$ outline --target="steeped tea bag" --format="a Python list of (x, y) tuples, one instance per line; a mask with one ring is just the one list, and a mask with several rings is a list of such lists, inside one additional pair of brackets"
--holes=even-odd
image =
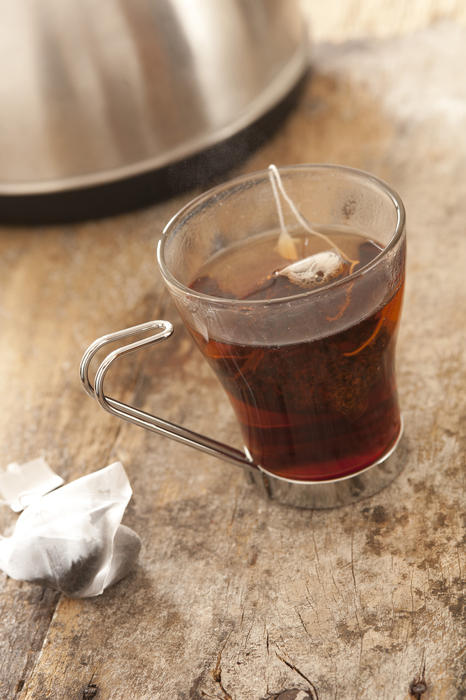
[(132, 530), (120, 524), (126, 507), (132, 495), (132, 491), (122, 463), (116, 462), (107, 467), (70, 483), (36, 500), (24, 510), (18, 519), (12, 537), (0, 538), (0, 568), (12, 578), (50, 586), (72, 597), (87, 597), (99, 595), (109, 586), (124, 577), (135, 563), (140, 550), (140, 538)]
[(279, 270), (276, 274), (288, 277), (289, 280), (295, 284), (304, 288), (311, 288), (317, 285), (327, 283), (333, 279), (341, 276), (349, 271), (349, 264), (339, 254), (334, 251), (324, 251), (299, 260)]
[[(293, 283), (305, 288), (311, 288), (316, 285), (325, 283), (337, 277), (351, 273), (358, 261), (350, 259), (329, 237), (317, 230), (310, 223), (301, 213), (285, 189), (278, 169), (272, 163), (269, 167), (269, 175), (278, 215), (280, 227), (280, 233), (277, 245), (277, 250), (283, 258), (296, 261), (276, 271), (276, 275), (284, 275)], [(280, 194), (286, 202), (298, 224), (311, 235), (319, 238), (329, 245), (329, 250), (316, 253), (300, 260), (295, 241), (286, 229), (281, 202)]]

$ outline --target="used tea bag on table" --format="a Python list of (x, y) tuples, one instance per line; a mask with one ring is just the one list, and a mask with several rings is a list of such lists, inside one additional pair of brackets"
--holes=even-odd
[(140, 537), (129, 528), (120, 524), (125, 510), (132, 494), (132, 490), (122, 464), (117, 461), (107, 467), (68, 484), (38, 499), (25, 509), (18, 519), (12, 537), (0, 538), (0, 568), (12, 578), (50, 586), (72, 597), (89, 597), (101, 594), (105, 589), (125, 576), (136, 561), (140, 550)]

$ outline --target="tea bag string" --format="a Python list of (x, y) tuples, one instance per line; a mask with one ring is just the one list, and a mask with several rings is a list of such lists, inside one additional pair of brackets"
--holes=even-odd
[(280, 225), (280, 232), (278, 244), (279, 253), (285, 252), (284, 257), (291, 259), (298, 259), (298, 255), (294, 241), (286, 229), (279, 192), (287, 204), (296, 219), (307, 232), (320, 238), (330, 245), (341, 257), (351, 264), (350, 275), (353, 270), (355, 265), (359, 262), (348, 257), (328, 236), (313, 229), (308, 221), (301, 213), (285, 189), (278, 169), (273, 163), (268, 166), (269, 177), (276, 206)]
[(282, 256), (288, 259), (296, 260), (299, 257), (297, 252), (294, 240), (289, 234), (286, 228), (283, 213), (280, 197), (277, 187), (277, 181), (283, 193), (283, 186), (281, 182), (281, 178), (275, 165), (271, 164), (268, 168), (269, 176), (278, 216), (280, 227), (280, 231), (278, 243), (278, 250)]

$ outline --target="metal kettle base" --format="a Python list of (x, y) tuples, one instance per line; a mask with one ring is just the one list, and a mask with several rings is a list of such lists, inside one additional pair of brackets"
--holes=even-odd
[(124, 213), (155, 204), (193, 188), (207, 188), (221, 181), (228, 171), (240, 165), (277, 132), (296, 105), (307, 79), (305, 74), (299, 81), (277, 105), (249, 126), (231, 137), (199, 153), (164, 167), (112, 182), (49, 193), (0, 194), (0, 223), (17, 225), (62, 223), (92, 219)]

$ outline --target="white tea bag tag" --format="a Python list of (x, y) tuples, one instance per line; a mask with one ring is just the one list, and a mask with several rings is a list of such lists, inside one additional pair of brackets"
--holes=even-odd
[(13, 511), (19, 512), (29, 505), (37, 498), (57, 488), (63, 484), (64, 480), (50, 468), (45, 460), (41, 457), (22, 464), (14, 463), (9, 464), (4, 471), (0, 472), (0, 495)]

